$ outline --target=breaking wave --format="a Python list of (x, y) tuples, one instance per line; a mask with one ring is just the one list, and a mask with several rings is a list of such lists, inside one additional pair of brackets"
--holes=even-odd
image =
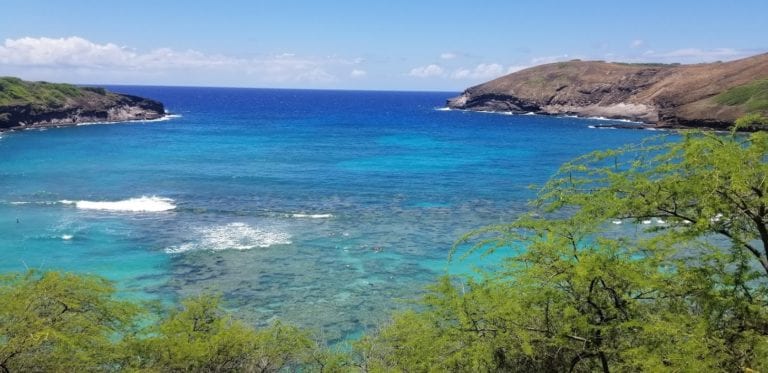
[(289, 215), (294, 218), (306, 218), (315, 219), (332, 218), (333, 216), (334, 215), (328, 213), (324, 214), (312, 214), (298, 213), (294, 213)]
[(95, 210), (120, 211), (127, 212), (161, 212), (176, 209), (173, 199), (155, 196), (142, 196), (140, 197), (117, 201), (92, 201), (82, 200), (78, 201), (62, 200), (58, 203), (73, 205), (78, 209)]

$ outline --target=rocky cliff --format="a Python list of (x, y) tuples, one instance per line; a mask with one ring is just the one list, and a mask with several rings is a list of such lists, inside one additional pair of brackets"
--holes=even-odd
[(92, 122), (104, 122), (158, 119), (166, 114), (162, 103), (152, 100), (130, 95), (112, 93), (101, 88), (79, 87), (67, 84), (58, 84), (43, 82), (29, 82), (16, 78), (0, 77), (0, 131), (27, 128), (68, 125)]
[(599, 61), (569, 61), (538, 66), (513, 73), (468, 89), (461, 95), (448, 101), (448, 107), (479, 111), (534, 112), (539, 114), (593, 116), (639, 121), (660, 127), (694, 127), (727, 128), (740, 116), (753, 112), (768, 113), (768, 53), (734, 61), (691, 65), (639, 64), (610, 63)]

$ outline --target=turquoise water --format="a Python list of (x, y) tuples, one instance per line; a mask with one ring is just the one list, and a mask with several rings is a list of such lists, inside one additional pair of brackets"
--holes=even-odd
[(381, 323), (393, 309), (405, 306), (430, 281), (445, 271), (465, 272), (477, 264), (474, 260), (449, 264), (445, 261), (453, 241), (465, 232), (485, 225), (509, 221), (528, 208), (525, 202), (535, 194), (528, 186), (545, 182), (562, 163), (588, 151), (615, 147), (654, 135), (649, 131), (593, 129), (589, 126), (603, 121), (535, 116), (517, 116), (437, 110), (452, 93), (363, 92), (149, 87), (113, 87), (114, 90), (160, 99), (176, 117), (165, 121), (82, 126), (1, 134), (0, 143), (0, 271), (18, 271), (27, 268), (54, 269), (101, 274), (116, 281), (120, 289), (131, 296), (170, 301), (206, 290), (222, 293), (228, 306), (254, 325), (262, 325), (277, 318), (314, 329), (331, 341), (340, 340)]

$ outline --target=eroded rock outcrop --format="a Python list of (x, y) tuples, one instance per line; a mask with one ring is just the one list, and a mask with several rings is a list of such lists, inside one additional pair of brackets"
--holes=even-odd
[(768, 53), (735, 61), (691, 65), (637, 64), (610, 63), (599, 61), (568, 61), (538, 66), (513, 73), (468, 89), (461, 95), (447, 101), (450, 108), (484, 111), (502, 111), (520, 113), (559, 114), (634, 120), (660, 127), (694, 127), (727, 128), (737, 118), (749, 112), (768, 112), (768, 101), (760, 101), (768, 97)]

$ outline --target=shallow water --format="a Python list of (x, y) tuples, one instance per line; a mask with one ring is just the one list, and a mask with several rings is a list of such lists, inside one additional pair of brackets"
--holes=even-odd
[(543, 183), (564, 162), (587, 151), (615, 147), (655, 135), (648, 131), (591, 129), (595, 121), (571, 118), (517, 116), (437, 110), (452, 93), (360, 92), (150, 87), (112, 87), (118, 91), (161, 99), (177, 117), (167, 121), (83, 126), (5, 134), (0, 139), (0, 271), (16, 271), (28, 268), (55, 269), (101, 274), (112, 279), (130, 296), (168, 300), (205, 291), (219, 292), (238, 315), (259, 326), (277, 318), (318, 330), (330, 341), (341, 340), (383, 321), (392, 310), (406, 305), (426, 283), (447, 270), (466, 272), (476, 264), (472, 261), (448, 265), (446, 258), (453, 241), (465, 232), (485, 225), (509, 221), (528, 208), (525, 202), (535, 194), (528, 186)]

